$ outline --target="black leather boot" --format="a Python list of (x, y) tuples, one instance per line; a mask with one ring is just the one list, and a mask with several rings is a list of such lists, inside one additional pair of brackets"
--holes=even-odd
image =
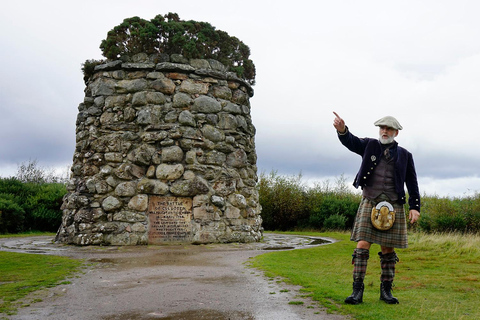
[(345, 303), (355, 305), (363, 302), (364, 283), (359, 281), (355, 281), (357, 282), (353, 282), (353, 292), (350, 296), (345, 299)]
[(380, 292), (380, 300), (382, 300), (389, 304), (399, 304), (399, 302), (397, 298), (393, 297), (391, 292), (393, 283), (392, 281), (383, 281), (382, 283), (381, 281)]

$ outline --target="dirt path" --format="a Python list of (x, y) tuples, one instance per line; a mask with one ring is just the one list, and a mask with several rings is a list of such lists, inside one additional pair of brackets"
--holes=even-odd
[[(313, 241), (309, 238), (291, 236), (267, 234), (265, 242), (260, 244), (232, 244), (195, 246), (191, 245), (182, 246), (178, 245), (139, 247), (75, 247), (52, 244), (50, 238), (44, 237), (0, 239), (0, 250), (50, 254), (74, 257), (93, 262), (82, 275), (73, 279), (71, 284), (58, 286), (35, 294), (43, 300), (18, 310), (18, 314), (9, 319), (151, 319), (216, 319), (220, 320), (253, 319), (291, 320), (298, 319), (346, 319), (337, 315), (327, 315), (318, 304), (310, 300), (299, 297), (298, 287), (289, 286), (276, 279), (268, 279), (260, 272), (245, 266), (246, 261), (273, 248), (303, 248)], [(304, 301), (304, 305), (291, 305), (289, 301)]]

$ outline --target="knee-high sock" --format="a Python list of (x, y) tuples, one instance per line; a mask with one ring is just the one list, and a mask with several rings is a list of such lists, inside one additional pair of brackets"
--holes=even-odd
[(380, 251), (379, 253), (381, 266), (382, 273), (381, 271), (381, 276), (380, 278), (381, 282), (388, 281), (393, 281), (395, 276), (395, 265), (399, 260), (395, 252), (384, 254), (383, 255)]
[(369, 260), (369, 250), (367, 249), (358, 249), (358, 248), (354, 250), (354, 251), (352, 262), (354, 266), (353, 274), (353, 278), (354, 282), (363, 282), (366, 273), (368, 258)]

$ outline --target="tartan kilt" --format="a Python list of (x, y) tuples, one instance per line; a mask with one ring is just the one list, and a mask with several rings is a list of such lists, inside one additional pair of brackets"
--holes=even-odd
[(408, 247), (407, 231), (405, 211), (403, 205), (394, 202), (393, 206), (395, 211), (395, 221), (393, 227), (390, 229), (385, 231), (376, 229), (372, 224), (371, 219), (372, 208), (377, 204), (364, 197), (363, 197), (358, 209), (350, 239), (352, 241), (358, 241), (363, 240), (371, 243), (375, 243), (385, 247), (404, 248)]

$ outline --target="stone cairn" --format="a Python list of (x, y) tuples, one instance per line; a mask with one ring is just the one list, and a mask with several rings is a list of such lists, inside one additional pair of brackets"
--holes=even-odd
[(85, 99), (80, 105), (76, 125), (76, 146), (73, 159), (72, 172), (62, 206), (63, 214), (62, 223), (56, 237), (58, 242), (80, 245), (138, 245), (172, 243), (206, 243), (253, 242), (261, 240), (263, 231), (257, 187), (256, 154), (254, 140), (255, 130), (251, 119), (249, 98), (253, 96), (253, 90), (247, 82), (228, 71), (224, 65), (214, 60), (195, 59), (189, 60), (180, 55), (154, 55), (138, 54), (125, 61), (112, 61), (96, 66), (93, 75), (86, 80)]

